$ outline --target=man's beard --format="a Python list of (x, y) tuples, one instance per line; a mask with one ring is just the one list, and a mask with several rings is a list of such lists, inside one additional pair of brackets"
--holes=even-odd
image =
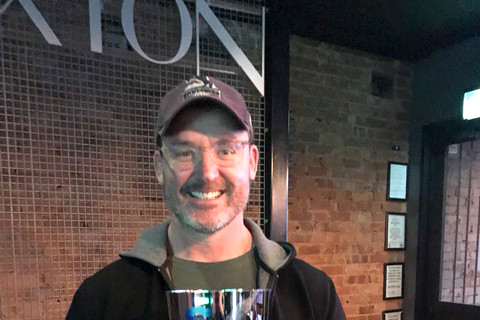
[(181, 188), (180, 192), (186, 200), (189, 198), (192, 191), (202, 191), (207, 192), (221, 190), (225, 191), (220, 197), (226, 197), (226, 203), (223, 208), (213, 209), (222, 211), (217, 212), (213, 215), (206, 210), (190, 208), (178, 199), (177, 190), (170, 190), (166, 185), (165, 196), (165, 201), (167, 206), (184, 228), (200, 233), (207, 234), (212, 234), (226, 227), (240, 214), (245, 210), (248, 201), (249, 189), (249, 184), (245, 189), (238, 186), (236, 190), (232, 184), (221, 177), (212, 182), (207, 182), (197, 179), (190, 180)]

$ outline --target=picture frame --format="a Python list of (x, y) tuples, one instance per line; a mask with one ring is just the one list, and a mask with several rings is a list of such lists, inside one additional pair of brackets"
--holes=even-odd
[(384, 300), (403, 299), (404, 283), (404, 262), (398, 263), (384, 263), (384, 277), (383, 298)]
[(406, 246), (406, 213), (391, 212), (387, 212), (385, 219), (385, 236), (384, 249), (387, 251), (400, 251), (405, 250)]
[(408, 184), (408, 164), (399, 162), (389, 161), (387, 165), (387, 193), (386, 198), (390, 201), (406, 201), (407, 199), (408, 192), (407, 188)]
[(387, 310), (382, 312), (382, 320), (402, 320), (403, 316), (402, 315), (402, 309), (397, 309), (393, 310)]

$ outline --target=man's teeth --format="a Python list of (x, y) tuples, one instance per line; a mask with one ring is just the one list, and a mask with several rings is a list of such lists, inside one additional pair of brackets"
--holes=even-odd
[(214, 199), (218, 197), (223, 193), (219, 191), (214, 191), (216, 192), (210, 192), (206, 193), (202, 192), (191, 192), (191, 195), (196, 198), (204, 200), (205, 199)]

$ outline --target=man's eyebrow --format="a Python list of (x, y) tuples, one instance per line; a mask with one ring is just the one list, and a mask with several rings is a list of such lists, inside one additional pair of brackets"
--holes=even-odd
[(222, 139), (215, 140), (214, 144), (215, 143), (216, 144), (233, 143), (238, 141), (236, 139), (226, 138), (220, 138)]
[(214, 145), (221, 146), (228, 146), (234, 144), (232, 145), (241, 144), (249, 141), (234, 140), (230, 140), (226, 139), (227, 140), (220, 140), (215, 142)]
[(173, 139), (169, 139), (168, 142), (169, 144), (185, 146), (191, 146), (194, 145), (190, 142), (185, 140), (183, 140), (176, 138), (171, 138)]
[[(234, 135), (230, 135), (232, 136), (222, 137), (215, 140), (215, 143), (230, 143), (245, 142), (245, 139), (240, 138)], [(249, 141), (248, 139), (247, 141)]]

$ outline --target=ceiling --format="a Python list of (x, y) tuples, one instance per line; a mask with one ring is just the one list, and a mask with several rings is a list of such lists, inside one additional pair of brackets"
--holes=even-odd
[(402, 60), (415, 61), (425, 58), (435, 51), (474, 36), (480, 36), (480, 0), (327, 0), (292, 0), (283, 2), (288, 4), (287, 17), (291, 33), (301, 36), (349, 47), (372, 53)]

